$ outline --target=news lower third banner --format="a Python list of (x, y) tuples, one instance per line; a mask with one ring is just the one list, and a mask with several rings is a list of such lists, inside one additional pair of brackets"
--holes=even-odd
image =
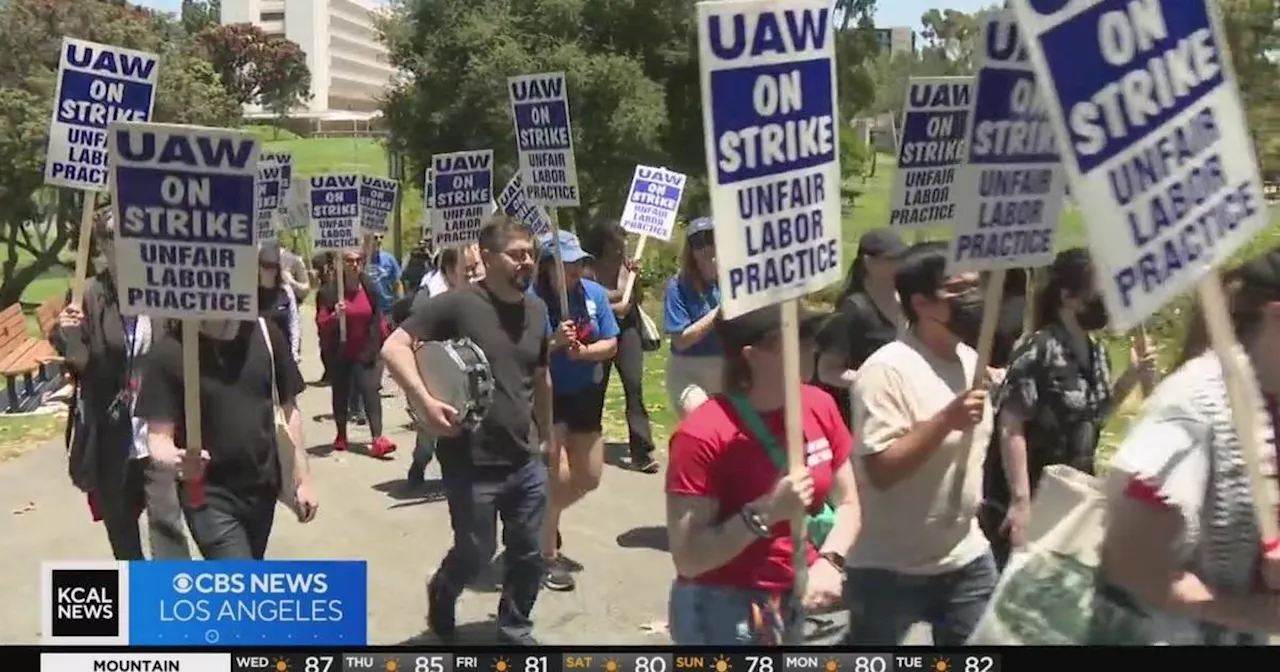
[(367, 641), (367, 567), (364, 561), (307, 561), (150, 561), (128, 562), (47, 562), (42, 565), (42, 642), (47, 645), (118, 646), (364, 646)]

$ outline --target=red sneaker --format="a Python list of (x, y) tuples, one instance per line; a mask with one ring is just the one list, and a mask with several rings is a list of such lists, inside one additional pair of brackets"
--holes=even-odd
[(374, 440), (369, 449), (370, 456), (377, 458), (382, 458), (387, 456), (396, 451), (397, 447), (391, 440), (384, 436), (380, 436)]
[(346, 451), (348, 448), (348, 441), (346, 437), (341, 435), (335, 437), (332, 443), (333, 450), (338, 451)]

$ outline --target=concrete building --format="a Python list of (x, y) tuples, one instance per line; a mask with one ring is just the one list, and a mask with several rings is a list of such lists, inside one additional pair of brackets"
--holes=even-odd
[(910, 27), (898, 26), (897, 27), (875, 28), (876, 41), (881, 51), (894, 55), (914, 52), (916, 48), (916, 34)]
[(380, 40), (373, 21), (377, 7), (374, 0), (221, 0), (221, 23), (253, 23), (268, 33), (282, 36), (298, 44), (305, 53), (310, 70), (312, 99), (307, 110), (298, 111), (319, 117), (334, 112), (370, 114), (376, 111), (381, 97), (391, 81), (396, 70), (390, 65), (387, 50)]

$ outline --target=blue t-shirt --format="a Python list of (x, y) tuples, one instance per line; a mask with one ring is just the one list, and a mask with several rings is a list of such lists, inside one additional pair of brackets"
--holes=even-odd
[(401, 268), (399, 263), (392, 254), (380, 249), (373, 260), (366, 267), (366, 273), (375, 292), (377, 301), (380, 309), (384, 314), (389, 314), (396, 300), (395, 287), (401, 276)]
[[(599, 283), (583, 278), (576, 290), (569, 292), (568, 299), (570, 318), (577, 323), (579, 337), (585, 345), (605, 339), (617, 338), (620, 332), (616, 318), (610, 306), (607, 290)], [(571, 359), (566, 350), (560, 349), (551, 353), (549, 364), (555, 394), (570, 394), (581, 391), (603, 381), (603, 363), (575, 360)], [(564, 320), (560, 315), (559, 297), (554, 295), (549, 297), (542, 296), (548, 307), (548, 332), (554, 332), (553, 326)]]
[[(680, 334), (695, 322), (720, 306), (721, 300), (720, 291), (717, 284), (712, 284), (706, 294), (700, 294), (683, 281), (678, 274), (670, 280), (666, 288), (664, 304), (664, 330), (670, 337)], [(672, 342), (671, 350), (673, 354), (688, 356), (721, 356), (722, 348), (716, 333), (712, 332), (686, 349), (681, 350)]]

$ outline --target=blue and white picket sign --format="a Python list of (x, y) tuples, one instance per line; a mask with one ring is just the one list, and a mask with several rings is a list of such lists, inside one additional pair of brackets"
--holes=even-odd
[(524, 223), (536, 237), (550, 232), (551, 228), (550, 218), (545, 209), (528, 198), (521, 174), (518, 170), (496, 198), (495, 206), (500, 207), (505, 214)]
[(283, 208), (284, 204), (281, 195), (281, 178), (282, 166), (264, 153), (258, 163), (258, 174), (255, 221), (257, 229), (257, 238), (259, 242), (276, 239), (276, 216)]
[(361, 236), (368, 234), (383, 234), (387, 231), (390, 218), (396, 207), (399, 189), (398, 181), (391, 179), (364, 175), (361, 179), (360, 188)]
[(431, 211), (431, 227), (434, 245), (437, 250), (449, 247), (468, 245), (476, 241), (482, 225), (492, 211), (493, 195), (493, 150), (477, 150), (432, 155), (432, 195), (435, 203)]
[(285, 212), (288, 206), (289, 191), (293, 183), (292, 166), (293, 158), (291, 152), (275, 151), (263, 151), (260, 161), (272, 161), (280, 166), (280, 212)]
[(841, 280), (841, 217), (835, 61), (831, 3), (827, 0), (732, 0), (698, 3), (699, 60), (711, 206), (715, 228), (723, 317), (730, 318), (757, 308), (796, 298)]
[(958, 221), (957, 184), (966, 159), (965, 140), (972, 101), (972, 77), (920, 77), (909, 79), (898, 149), (898, 163), (890, 203), (889, 227), (907, 230), (938, 226), (954, 227)]
[(535, 203), (545, 207), (576, 207), (580, 202), (569, 111), (565, 73), (543, 73), (508, 78), (509, 95), (519, 160), (519, 172), (525, 176), (527, 196)]
[(620, 226), (627, 232), (669, 241), (674, 229), (681, 199), (687, 179), (685, 175), (662, 168), (637, 165), (627, 200), (620, 221)]
[(1082, 209), (1098, 279), (1114, 329), (1130, 329), (1233, 255), (1269, 223), (1263, 187), (1222, 29), (1209, 0), (1016, 0), (1014, 7), (1058, 137), (1073, 196)]
[(250, 134), (223, 129), (113, 121), (107, 128), (116, 237), (115, 249), (120, 310), (125, 315), (145, 314), (153, 318), (256, 320), (258, 275), (255, 221), (259, 142)]
[(63, 37), (61, 55), (47, 150), (44, 184), (93, 191), (106, 191), (108, 187), (108, 125), (113, 122), (148, 122), (151, 118), (159, 69), (158, 55), (71, 38)]
[(309, 209), (310, 233), (314, 252), (341, 252), (359, 249), (360, 206), (359, 197), (360, 174), (323, 174), (311, 176), (307, 179), (307, 196), (306, 203)]
[(1053, 261), (1057, 228), (1064, 204), (1066, 177), (1059, 155), (1057, 143), (1025, 49), (1019, 44), (1019, 32), (1013, 12), (1005, 10), (989, 14), (982, 29), (970, 107), (966, 165), (962, 167), (956, 189), (959, 214), (949, 245), (948, 267), (954, 272), (1047, 266)]

